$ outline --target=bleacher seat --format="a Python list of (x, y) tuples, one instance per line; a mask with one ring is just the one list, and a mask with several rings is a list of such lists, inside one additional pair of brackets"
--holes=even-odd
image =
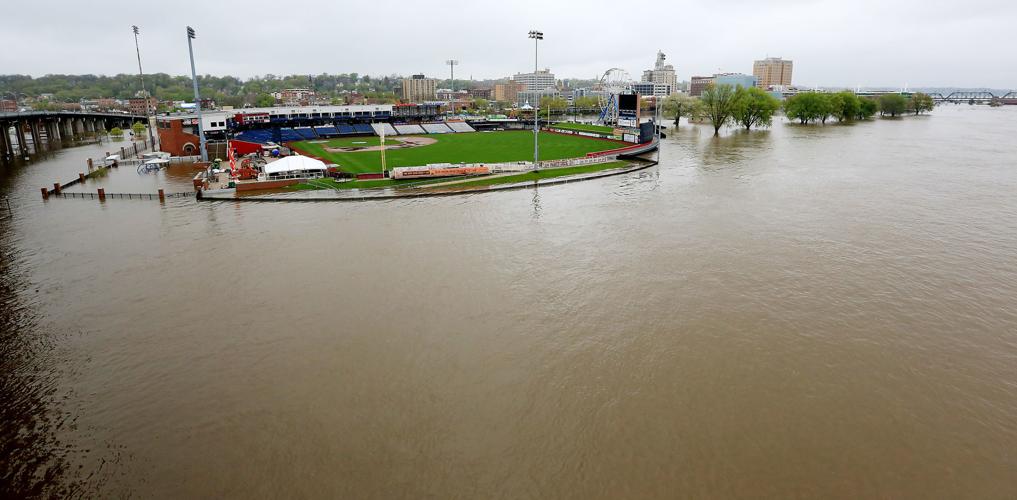
[(374, 130), (370, 124), (353, 124), (353, 128), (355, 129), (357, 133), (362, 134), (374, 134)]
[(453, 130), (443, 123), (426, 123), (421, 125), (426, 132), (430, 134), (437, 134), (452, 133)]
[(312, 127), (296, 127), (292, 130), (303, 138), (309, 140), (317, 139), (317, 135), (314, 132)]
[(339, 133), (337, 128), (333, 126), (315, 126), (314, 129), (315, 133), (320, 137), (330, 137), (338, 135)]
[(468, 123), (464, 122), (446, 122), (446, 125), (450, 127), (454, 131), (459, 133), (466, 132), (476, 132)]
[(405, 135), (410, 134), (427, 134), (424, 129), (418, 125), (395, 125), (395, 129), (397, 130), (399, 134)]
[(372, 123), (371, 125), (376, 135), (380, 136), (383, 129), (386, 136), (391, 136), (398, 135), (397, 130), (388, 123), (382, 122), (377, 123)]
[(346, 124), (338, 124), (337, 127), (340, 135), (346, 135), (357, 134), (356, 130), (350, 125)]

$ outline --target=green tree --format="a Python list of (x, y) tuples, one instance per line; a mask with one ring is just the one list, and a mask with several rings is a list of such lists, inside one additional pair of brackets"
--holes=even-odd
[(114, 137), (121, 137), (125, 134), (124, 133), (122, 129), (118, 127), (113, 127), (109, 132), (110, 135)]
[(545, 96), (540, 99), (540, 110), (545, 114), (549, 108), (552, 113), (561, 113), (566, 109), (568, 104), (566, 99), (558, 97)]
[(600, 107), (599, 100), (596, 96), (582, 96), (575, 99), (574, 104), (576, 108), (583, 110), (595, 110)]
[(860, 99), (852, 92), (848, 91), (844, 91), (831, 95), (832, 112), (833, 116), (837, 118), (839, 122), (852, 121), (858, 117), (861, 107)]
[(859, 109), (856, 117), (861, 120), (870, 119), (877, 113), (879, 106), (876, 100), (869, 98), (861, 98), (859, 104)]
[(935, 106), (935, 102), (931, 96), (927, 94), (919, 92), (916, 92), (910, 97), (908, 109), (918, 115), (924, 112), (931, 112)]
[(260, 95), (255, 99), (254, 104), (257, 107), (270, 107), (275, 105), (275, 98), (269, 94), (265, 93)]
[(479, 110), (487, 110), (491, 103), (486, 99), (481, 98), (477, 98), (473, 100), (472, 105), (473, 108)]
[(736, 92), (736, 96), (732, 111), (732, 115), (735, 121), (748, 130), (755, 126), (771, 126), (773, 114), (780, 108), (780, 101), (765, 91), (756, 87), (743, 88), (739, 86)]
[(703, 108), (704, 116), (710, 119), (714, 127), (715, 135), (719, 135), (719, 130), (731, 118), (736, 98), (736, 89), (730, 85), (720, 85), (710, 84), (702, 93), (700, 99), (703, 104)]
[(134, 122), (131, 127), (133, 132), (136, 136), (140, 136), (144, 134), (145, 130), (145, 125), (140, 122)]
[(674, 94), (667, 97), (663, 103), (663, 114), (674, 116), (675, 127), (678, 127), (680, 120), (683, 116), (691, 118), (696, 110), (700, 103), (699, 99), (683, 94)]
[(790, 119), (798, 120), (802, 125), (807, 124), (817, 120), (824, 123), (831, 115), (833, 111), (833, 101), (828, 94), (824, 94), (819, 92), (803, 92), (787, 98), (784, 103), (784, 111), (786, 116)]
[(908, 102), (906, 98), (900, 94), (894, 93), (892, 94), (885, 94), (879, 97), (879, 105), (880, 115), (884, 116), (888, 115), (892, 117), (896, 117), (907, 111)]

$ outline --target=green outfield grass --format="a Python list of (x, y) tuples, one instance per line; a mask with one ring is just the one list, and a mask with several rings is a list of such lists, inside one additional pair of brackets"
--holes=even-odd
[(553, 124), (552, 127), (561, 129), (579, 131), (607, 134), (613, 134), (613, 127), (589, 124), (563, 122)]
[[(505, 162), (533, 160), (533, 137), (530, 131), (502, 131), (498, 132), (486, 132), (427, 135), (438, 142), (430, 145), (411, 148), (386, 150), (386, 161), (388, 168), (403, 166), (417, 166), (435, 163), (452, 163)], [(380, 151), (337, 153), (326, 152), (324, 146), (339, 147), (351, 139), (337, 139), (324, 142), (306, 141), (294, 142), (292, 146), (305, 153), (338, 164), (342, 170), (351, 173), (380, 172)], [(582, 137), (541, 132), (539, 137), (540, 143), (540, 160), (549, 160), (582, 157), (588, 153), (619, 148), (628, 144)]]

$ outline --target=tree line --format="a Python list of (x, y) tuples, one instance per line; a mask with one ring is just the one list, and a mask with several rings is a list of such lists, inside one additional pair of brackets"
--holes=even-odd
[(754, 127), (766, 127), (771, 125), (773, 116), (779, 111), (783, 111), (786, 117), (801, 124), (820, 123), (824, 124), (831, 118), (835, 118), (840, 122), (871, 119), (877, 112), (882, 116), (896, 117), (908, 113), (920, 114), (932, 110), (935, 104), (931, 96), (919, 92), (907, 97), (900, 94), (884, 94), (877, 99), (859, 96), (849, 91), (834, 93), (812, 92), (802, 92), (781, 101), (769, 93), (754, 87), (746, 88), (727, 85), (709, 85), (698, 98), (681, 94), (669, 96), (663, 103), (665, 115), (674, 116), (677, 127), (681, 117), (685, 116), (692, 120), (708, 120), (714, 126), (715, 136), (724, 125), (735, 124), (748, 130)]

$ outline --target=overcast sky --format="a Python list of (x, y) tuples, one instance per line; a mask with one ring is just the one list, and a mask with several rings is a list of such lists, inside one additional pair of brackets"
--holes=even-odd
[(0, 74), (90, 73), (97, 74), (133, 73), (137, 70), (130, 25), (142, 27), (141, 49), (145, 71), (189, 75), (184, 25), (196, 28), (195, 54), (198, 73), (237, 76), (352, 72), (375, 75), (422, 73), (432, 76), (448, 76), (447, 58), (459, 59), (455, 77), (497, 78), (533, 69), (533, 44), (526, 33), (535, 27), (546, 34), (540, 48), (540, 67), (549, 67), (559, 77), (593, 78), (611, 67), (621, 67), (635, 77), (652, 65), (657, 49), (663, 50), (682, 78), (721, 71), (751, 73), (753, 60), (770, 55), (793, 59), (795, 85), (1017, 87), (1017, 60), (1013, 53), (1017, 24), (1017, 0), (823, 0), (601, 1), (513, 0), (443, 2), (385, 0), (359, 1), (147, 1), (11, 0), (3, 9), (0, 33)]

